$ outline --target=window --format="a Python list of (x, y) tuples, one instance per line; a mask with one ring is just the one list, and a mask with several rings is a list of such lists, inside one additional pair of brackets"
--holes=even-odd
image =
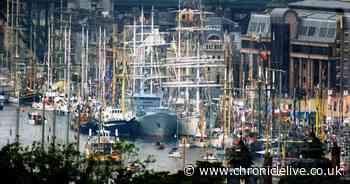
[(252, 32), (254, 32), (256, 30), (257, 24), (258, 23), (252, 22), (250, 26), (250, 27), (249, 31)]
[(304, 35), (304, 37), (307, 33), (307, 27), (303, 26), (301, 26), (299, 32), (300, 35)]
[(328, 32), (327, 37), (330, 38), (334, 37), (335, 35), (335, 28), (331, 28), (327, 30), (329, 31)]
[(259, 24), (257, 32), (261, 33), (265, 31), (265, 23), (259, 23), (258, 26)]
[(261, 27), (262, 32), (265, 31), (265, 23), (263, 23)]
[(313, 36), (315, 34), (316, 30), (316, 28), (314, 27), (309, 27), (308, 36)]
[(319, 37), (326, 37), (327, 33), (327, 28), (323, 27), (321, 29), (320, 27)]

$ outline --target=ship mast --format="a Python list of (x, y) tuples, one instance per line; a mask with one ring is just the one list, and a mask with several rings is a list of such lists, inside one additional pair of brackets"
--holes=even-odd
[(101, 85), (102, 81), (102, 66), (101, 59), (102, 55), (101, 46), (102, 45), (101, 42), (102, 38), (101, 40), (102, 35), (101, 26), (99, 26), (98, 44), (98, 85), (99, 83), (98, 88), (98, 93), (97, 93), (99, 101), (102, 102), (102, 83)]
[[(136, 57), (136, 20), (134, 16), (133, 27), (133, 59), (134, 57), (133, 63), (134, 61), (133, 65), (134, 63), (133, 72), (133, 79), (132, 92), (134, 93), (136, 90), (136, 66), (135, 68), (136, 63), (135, 62), (137, 58)], [(124, 44), (125, 46), (125, 43)]]
[(88, 84), (87, 82), (88, 78), (88, 74), (89, 58), (89, 31), (87, 28), (86, 33), (86, 45), (85, 50), (86, 48), (85, 55), (85, 64), (86, 64), (84, 73), (85, 77), (85, 82), (84, 84), (86, 91), (87, 89), (88, 91), (87, 95), (88, 94), (89, 95), (91, 91), (90, 87), (89, 90), (88, 88)]
[(125, 100), (126, 82), (127, 67), (126, 64), (126, 56), (125, 52), (126, 48), (125, 41), (126, 43), (126, 34), (124, 29), (123, 34), (123, 47), (122, 64), (123, 68), (122, 71), (122, 75), (121, 98), (120, 104), (121, 106), (121, 110), (124, 118), (126, 115), (126, 107)]
[(199, 65), (200, 59), (200, 44), (198, 40), (197, 42), (197, 77), (196, 75), (197, 81), (196, 97), (196, 108), (197, 112), (200, 112), (200, 89), (199, 85), (200, 79), (200, 69)]
[(71, 85), (70, 81), (71, 73), (71, 35), (71, 15), (69, 18), (69, 29), (67, 34), (67, 30), (65, 28), (65, 46), (69, 48), (65, 48), (65, 59), (67, 63), (66, 65), (67, 69), (67, 73), (66, 75), (67, 79), (67, 83), (68, 89), (67, 87), (68, 99), (68, 111), (67, 120), (66, 139), (66, 144), (69, 144), (69, 138), (70, 120), (71, 100)]
[[(150, 71), (150, 76), (153, 76), (153, 56), (154, 52), (153, 48), (154, 40), (154, 8), (152, 5), (151, 26), (151, 40), (152, 42), (151, 47), (151, 51), (150, 62), (151, 66)], [(153, 80), (150, 80), (150, 94), (153, 94)]]
[(106, 79), (106, 63), (107, 65), (106, 60), (106, 30), (104, 27), (103, 32), (103, 45), (102, 50), (103, 48), (102, 56), (103, 60), (102, 58), (103, 63), (102, 66), (103, 66), (103, 70), (101, 71), (103, 71), (102, 76), (103, 76), (102, 78), (103, 82), (102, 91), (103, 104), (106, 104), (106, 87), (105, 83)]
[[(178, 33), (178, 46), (176, 58), (176, 62), (179, 62), (178, 58), (181, 58), (181, 15), (182, 17), (181, 10), (181, 0), (179, 0), (178, 3), (178, 31), (177, 29)], [(177, 76), (179, 84), (181, 81), (181, 67), (180, 69), (179, 67), (177, 72), (178, 72)], [(178, 89), (178, 95), (179, 95), (181, 91), (180, 92), (181, 88), (179, 86)], [(187, 99), (187, 92), (186, 94), (186, 101)]]
[[(85, 91), (84, 89), (85, 77), (84, 73), (85, 69), (85, 59), (84, 61), (85, 53), (85, 46), (84, 33), (85, 35), (84, 30), (84, 25), (82, 25), (81, 32), (81, 60), (80, 77), (81, 75), (80, 80), (80, 93), (79, 97), (83, 99), (85, 98), (83, 98), (85, 95)], [(80, 120), (80, 117), (79, 118)]]
[(144, 79), (143, 81), (144, 75), (144, 71), (145, 61), (144, 56), (145, 58), (144, 53), (145, 55), (144, 50), (144, 15), (143, 6), (141, 9), (141, 37), (140, 44), (141, 42), (140, 47), (141, 51), (140, 55), (141, 53), (140, 61), (141, 59), (140, 64), (141, 62), (140, 73), (141, 78), (140, 81), (140, 93), (143, 94), (144, 92)]
[(116, 34), (115, 25), (113, 25), (112, 36), (112, 59), (112, 71), (113, 75), (112, 80), (112, 107), (115, 107), (116, 98), (115, 100), (116, 94), (116, 67), (117, 63), (116, 54), (116, 48), (115, 46), (117, 42), (116, 38)]
[(224, 89), (223, 104), (223, 108), (224, 114), (223, 112), (224, 126), (223, 130), (224, 132), (224, 140), (223, 144), (225, 145), (225, 138), (227, 138), (230, 134), (230, 108), (231, 96), (230, 92), (231, 90), (229, 77), (231, 61), (231, 52), (230, 40), (228, 39), (228, 35), (225, 34), (224, 39), (224, 61), (226, 68), (225, 67), (224, 80)]

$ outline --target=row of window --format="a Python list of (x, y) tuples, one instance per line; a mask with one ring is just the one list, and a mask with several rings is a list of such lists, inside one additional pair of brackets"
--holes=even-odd
[[(321, 27), (321, 28), (317, 28), (318, 29), (319, 29), (318, 36), (321, 38), (325, 38), (325, 37), (329, 38), (333, 38), (335, 36), (336, 30), (337, 29), (333, 28)], [(303, 36), (309, 36), (309, 37), (317, 35), (316, 34), (316, 28), (317, 27), (311, 26), (300, 26), (299, 30), (299, 34)]]
[(268, 42), (252, 42), (248, 40), (242, 40), (241, 45), (242, 48), (252, 48), (260, 50), (270, 50), (270, 45), (272, 45)]
[[(293, 52), (297, 53), (314, 54), (331, 56), (332, 54), (332, 49), (328, 47), (320, 47), (310, 46), (296, 45), (292, 45), (291, 50)], [(270, 43), (261, 43), (253, 42), (246, 40), (242, 40), (241, 45), (242, 48), (253, 48), (259, 50), (266, 50), (264, 49), (270, 50)]]
[(265, 31), (266, 23), (262, 22), (263, 23), (251, 22), (250, 25), (248, 32), (253, 32), (260, 33), (267, 32)]
[(210, 50), (209, 49), (211, 50), (212, 49), (218, 50), (222, 50), (223, 49), (223, 45), (221, 44), (208, 44), (206, 45), (206, 49)]
[(327, 47), (318, 47), (310, 46), (296, 45), (292, 45), (292, 52), (298, 53), (313, 54), (324, 55), (331, 56), (332, 52), (331, 48)]
[(220, 31), (221, 29), (221, 25), (207, 25), (206, 28), (208, 30)]

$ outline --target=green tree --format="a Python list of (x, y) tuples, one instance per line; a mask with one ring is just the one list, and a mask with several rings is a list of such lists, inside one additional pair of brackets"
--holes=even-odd
[(324, 158), (325, 153), (324, 152), (325, 150), (322, 143), (319, 138), (317, 138), (315, 134), (312, 132), (309, 137), (305, 140), (303, 145), (302, 148), (301, 153), (303, 157), (303, 158), (320, 159)]
[(226, 151), (226, 157), (229, 162), (229, 165), (235, 167), (249, 168), (253, 164), (249, 149), (248, 148), (244, 143), (243, 140), (241, 140), (237, 143), (239, 144), (232, 147), (233, 148), (228, 148)]
[[(226, 151), (226, 158), (228, 159), (228, 163), (230, 166), (231, 167), (237, 168), (241, 167), (243, 168), (247, 168), (251, 167), (253, 163), (252, 158), (250, 154), (250, 152), (248, 148), (244, 143), (242, 139), (240, 139), (237, 145), (233, 146), (232, 148), (228, 148)], [(234, 176), (229, 179), (231, 180), (236, 180), (240, 179), (241, 180), (245, 180), (247, 183), (249, 178), (248, 176), (240, 176), (238, 179), (237, 176)]]

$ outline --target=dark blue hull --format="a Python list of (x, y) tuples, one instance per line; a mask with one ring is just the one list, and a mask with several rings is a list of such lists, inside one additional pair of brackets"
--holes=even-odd
[[(118, 136), (120, 137), (127, 138), (135, 138), (137, 134), (137, 129), (138, 125), (136, 121), (133, 119), (129, 121), (117, 121), (105, 122), (103, 126), (104, 130), (105, 130), (109, 131), (112, 136), (114, 136), (117, 128), (118, 132)], [(101, 128), (101, 127), (98, 122), (98, 121), (93, 120), (95, 121), (91, 121), (85, 124), (80, 125), (80, 133), (88, 135), (89, 133), (89, 129), (91, 129), (91, 131), (92, 135), (96, 135), (98, 130)]]
[(92, 136), (97, 135), (97, 131), (99, 128), (99, 126), (96, 121), (90, 121), (88, 123), (82, 124), (81, 124), (79, 128), (80, 134), (89, 135), (89, 132), (91, 128), (91, 130)]
[(116, 129), (118, 130), (118, 136), (120, 137), (135, 138), (137, 134), (137, 122), (133, 119), (129, 121), (119, 121), (105, 122), (104, 125), (104, 129), (110, 131), (111, 135), (115, 135)]
[(39, 94), (33, 94), (22, 96), (19, 98), (19, 104), (22, 105), (30, 105), (34, 102), (40, 102), (41, 100), (41, 94), (37, 93)]

